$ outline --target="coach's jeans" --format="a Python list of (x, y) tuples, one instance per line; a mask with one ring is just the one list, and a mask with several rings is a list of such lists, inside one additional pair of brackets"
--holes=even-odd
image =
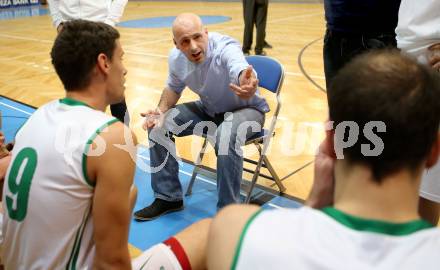
[(362, 34), (337, 32), (333, 31), (327, 29), (324, 39), (323, 55), (324, 57), (324, 67), (327, 91), (329, 90), (332, 79), (343, 66), (356, 56), (368, 50), (390, 47), (396, 47), (395, 33)]
[(177, 201), (182, 200), (182, 188), (178, 176), (179, 169), (173, 135), (180, 137), (191, 135), (200, 135), (204, 133), (208, 134), (208, 140), (213, 144), (217, 158), (217, 182), (218, 200), (217, 207), (221, 208), (229, 204), (240, 202), (240, 186), (243, 168), (243, 158), (241, 146), (245, 144), (246, 139), (259, 132), (263, 126), (265, 117), (263, 113), (253, 108), (243, 108), (230, 113), (222, 113), (211, 117), (206, 113), (198, 102), (191, 102), (178, 105), (166, 113), (163, 126), (149, 129), (150, 159), (152, 186), (156, 198), (171, 201)]

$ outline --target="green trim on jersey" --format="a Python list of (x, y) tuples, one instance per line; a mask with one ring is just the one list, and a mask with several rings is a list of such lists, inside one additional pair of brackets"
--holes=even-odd
[(92, 108), (92, 107), (85, 103), (81, 101), (76, 100), (68, 97), (62, 99), (60, 99), (59, 102), (70, 106), (85, 106), (91, 108)]
[(86, 224), (91, 212), (90, 207), (85, 213), (85, 215), (81, 224), (76, 234), (74, 244), (68, 261), (66, 266), (66, 270), (71, 270), (69, 269), (75, 270), (79, 252), (84, 231)]
[(403, 223), (395, 223), (378, 220), (366, 219), (350, 215), (332, 207), (327, 207), (321, 210), (321, 211), (343, 225), (349, 228), (359, 231), (364, 231), (385, 234), (395, 236), (403, 236), (411, 234), (415, 232), (433, 227), (433, 225), (426, 221), (421, 219)]
[(244, 239), (246, 233), (251, 224), (258, 215), (262, 212), (263, 212), (263, 209), (260, 209), (251, 216), (246, 223), (242, 231), (238, 242), (233, 260), (231, 267), (231, 270), (235, 270), (238, 262), (239, 257)]
[(119, 121), (119, 120), (115, 118), (105, 123), (94, 132), (91, 136), (87, 142), (83, 153), (82, 164), (83, 174), (86, 181), (92, 188), (96, 185), (89, 178), (87, 174), (87, 154), (89, 151), (91, 145), (97, 136), (107, 127), (113, 124), (114, 123)]

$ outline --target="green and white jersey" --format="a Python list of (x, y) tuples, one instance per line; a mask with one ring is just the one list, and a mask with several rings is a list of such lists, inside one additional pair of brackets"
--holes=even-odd
[(244, 229), (233, 262), (232, 269), (250, 269), (254, 270), (263, 269), (299, 269), (304, 270), (313, 269), (384, 270), (397, 269), (401, 270), (410, 269), (439, 269), (440, 230), (431, 226), (428, 222), (420, 220), (399, 224), (380, 221), (363, 219), (348, 215), (333, 208), (326, 208), (322, 210), (315, 210), (308, 207), (296, 209), (260, 211), (251, 218)]
[(98, 147), (89, 153), (97, 156), (105, 151), (105, 142), (96, 135), (104, 131), (107, 126), (117, 121), (115, 118), (93, 109), (81, 102), (66, 98), (48, 103), (37, 110), (17, 133), (15, 145), (12, 153), (13, 157), (5, 178), (3, 201), (5, 212), (3, 227), (4, 240), (3, 245), (3, 259), (6, 269), (86, 269), (91, 267), (95, 251), (91, 210), (94, 188), (87, 176), (86, 160), (91, 143), (94, 139)]

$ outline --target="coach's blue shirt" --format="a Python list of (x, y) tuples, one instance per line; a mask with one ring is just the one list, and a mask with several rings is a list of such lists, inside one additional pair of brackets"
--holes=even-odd
[(230, 89), (229, 84), (232, 83), (238, 85), (239, 73), (247, 68), (248, 64), (241, 50), (240, 44), (235, 40), (227, 36), (216, 33), (209, 33), (209, 42), (204, 62), (199, 64), (196, 64), (188, 60), (182, 52), (176, 48), (172, 49), (169, 55), (169, 74), (167, 82), (167, 86), (172, 90), (179, 94), (183, 91), (186, 86), (199, 95), (201, 104), (206, 113), (212, 116), (218, 113), (230, 112), (239, 109), (247, 107), (252, 107), (264, 113), (269, 111), (268, 105), (263, 97), (259, 96), (258, 92), (251, 98), (247, 100), (241, 99)]

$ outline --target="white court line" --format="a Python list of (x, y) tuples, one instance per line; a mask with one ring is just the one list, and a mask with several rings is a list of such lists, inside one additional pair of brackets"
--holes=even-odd
[(270, 203), (266, 204), (274, 208), (281, 209), (285, 209), (287, 208), (276, 205), (272, 203)]
[(0, 37), (4, 37), (7, 38), (23, 40), (32, 41), (40, 42), (44, 43), (48, 43), (52, 44), (53, 42), (53, 40), (37, 39), (28, 37), (14, 36), (15, 35), (0, 34)]
[(30, 116), (31, 115), (32, 115), (31, 113), (24, 111), (15, 107), (11, 105), (6, 104), (2, 102), (0, 102), (0, 104), (13, 109), (21, 112), (26, 114)]
[[(125, 51), (126, 53), (131, 54), (147, 56), (154, 57), (164, 58), (168, 58), (168, 55), (155, 54), (149, 53), (144, 53), (132, 51), (128, 50), (130, 51)], [(305, 77), (304, 74), (296, 72), (285, 72), (286, 75), (296, 76), (301, 77)], [(325, 77), (324, 76), (316, 75), (308, 75), (312, 78), (317, 79), (323, 79), (324, 81)]]
[(129, 50), (125, 50), (125, 53), (129, 54), (133, 54), (138, 55), (154, 57), (163, 58), (168, 58), (168, 55), (164, 55), (151, 53), (146, 53), (133, 51)]
[(25, 58), (26, 57), (39, 55), (48, 54), (47, 52), (40, 52), (36, 53), (33, 53), (21, 55), (12, 57), (0, 58), (0, 61), (4, 61), (17, 60), (21, 58)]
[[(272, 20), (270, 20), (266, 23), (274, 23), (288, 20), (292, 19), (303, 18), (311, 17), (324, 14), (322, 11), (318, 13), (300, 14)], [(53, 43), (53, 40), (40, 39), (27, 37), (18, 36), (5, 34), (0, 34), (0, 37), (4, 37), (7, 38), (24, 40), (40, 42), (45, 43)], [(167, 40), (171, 40), (168, 37), (167, 39), (162, 39), (158, 40), (146, 41), (138, 44), (144, 44), (160, 42)], [(222, 28), (222, 30), (227, 30), (232, 29), (241, 28), (244, 26), (242, 25), (238, 26), (234, 26)], [(134, 45), (128, 45), (128, 47), (132, 46), (136, 46)]]
[(143, 45), (153, 44), (162, 42), (166, 41), (170, 41), (171, 44), (172, 38), (170, 37), (168, 38), (166, 38), (147, 41), (137, 43), (129, 45), (125, 45), (124, 48), (128, 48), (135, 47)]
[[(318, 13), (300, 14), (292, 16), (284, 17), (285, 18), (276, 19), (268, 21), (268, 23), (275, 23), (292, 19), (302, 18), (315, 16), (320, 15), (324, 15), (322, 14), (324, 13), (320, 12)], [(163, 38), (165, 39), (160, 39), (142, 42), (137, 43), (130, 45), (124, 46), (125, 48), (129, 48), (136, 47), (141, 45), (145, 45), (158, 43), (166, 41), (171, 41), (171, 38)], [(218, 28), (222, 31), (227, 30), (231, 30), (243, 28), (242, 24), (239, 26), (233, 26), (221, 28), (222, 27)]]
[[(303, 14), (295, 15), (277, 19), (267, 21), (267, 23), (276, 23), (293, 19), (302, 18), (311, 17), (325, 14), (322, 12), (318, 12), (320, 13), (315, 13)], [(244, 28), (243, 24), (238, 26), (232, 26), (219, 29), (221, 30), (232, 30)]]
[[(268, 21), (268, 23), (273, 23), (287, 20), (299, 18), (310, 17), (324, 14), (321, 12), (319, 13), (315, 13), (296, 15), (282, 18)], [(0, 34), (0, 37), (4, 37), (8, 38), (39, 42), (48, 43), (53, 43), (53, 41), (49, 40), (42, 39), (38, 39), (26, 37), (17, 36), (4, 34)], [(126, 53), (138, 55), (154, 57), (163, 58), (168, 58), (168, 55), (164, 55), (151, 53), (147, 53), (139, 52), (129, 50), (124, 52), (126, 52)], [(234, 26), (230, 27), (223, 28), (220, 30), (225, 30), (238, 29), (244, 27), (242, 26)], [(148, 42), (154, 43), (163, 41), (164, 39), (156, 41), (150, 41)]]
[(282, 18), (271, 20), (268, 21), (268, 23), (272, 23), (277, 22), (284, 21), (292, 19), (300, 18), (304, 18), (311, 17), (319, 15), (324, 15), (324, 13), (323, 12), (319, 12), (317, 13), (313, 13), (305, 14), (290, 16)]

